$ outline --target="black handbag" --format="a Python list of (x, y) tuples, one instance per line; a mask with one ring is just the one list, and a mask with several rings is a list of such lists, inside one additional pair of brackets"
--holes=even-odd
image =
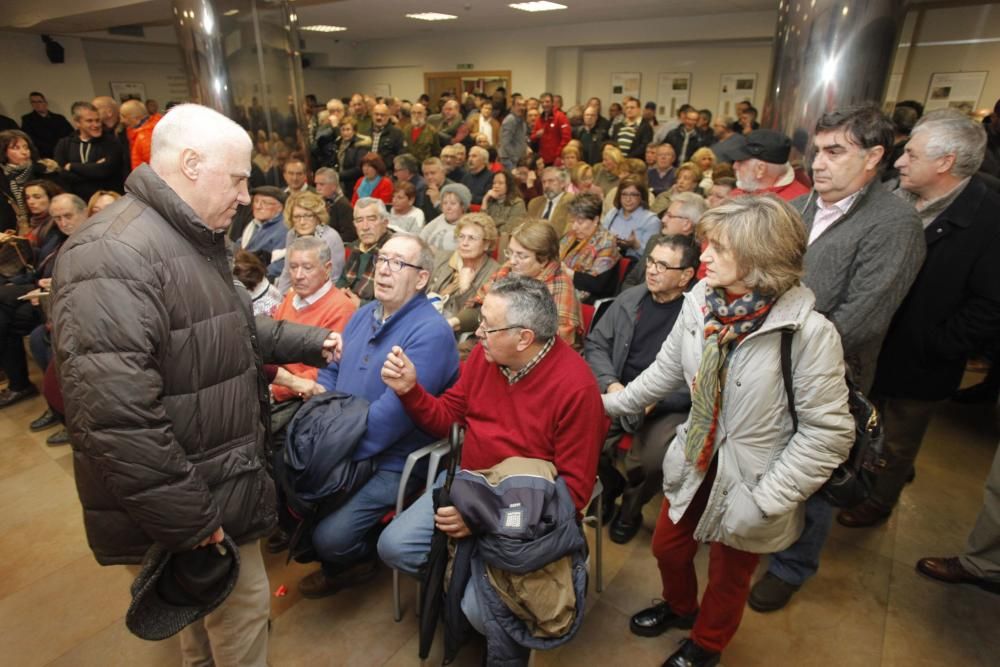
[(0, 244), (0, 278), (10, 279), (34, 268), (32, 263), (34, 255), (29, 239), (18, 236), (8, 236)]
[[(870, 497), (878, 477), (886, 467), (884, 444), (884, 434), (880, 415), (877, 409), (848, 375), (846, 379), (849, 394), (848, 398), (849, 410), (855, 422), (855, 438), (848, 458), (834, 470), (830, 478), (817, 492), (834, 507), (848, 509), (855, 507)], [(783, 380), (794, 431), (799, 427), (795, 408), (791, 366), (791, 349), (793, 330), (782, 330), (781, 349), (781, 363)]]

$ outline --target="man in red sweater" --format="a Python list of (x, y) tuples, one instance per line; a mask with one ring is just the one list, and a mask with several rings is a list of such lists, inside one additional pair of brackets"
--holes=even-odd
[(802, 195), (808, 194), (811, 190), (795, 179), (795, 173), (788, 160), (792, 144), (787, 136), (774, 130), (760, 129), (748, 133), (745, 143), (732, 150), (734, 158), (733, 166), (737, 179), (737, 187), (730, 196), (774, 194), (786, 201), (790, 201)]
[[(447, 435), (453, 422), (462, 423), (467, 429), (460, 462), (462, 469), (479, 470), (490, 468), (510, 457), (528, 457), (552, 462), (568, 488), (579, 511), (589, 503), (595, 480), (599, 451), (609, 424), (600, 408), (600, 392), (592, 372), (580, 356), (557, 336), (558, 316), (553, 299), (542, 282), (522, 277), (509, 277), (495, 283), (483, 302), (478, 333), (480, 340), (466, 362), (457, 383), (436, 399), (416, 382), (416, 370), (402, 349), (395, 346), (382, 367), (382, 379), (399, 397), (404, 409), (420, 429), (439, 438)], [(471, 534), (458, 510), (450, 506), (434, 511), (430, 493), (423, 496), (389, 525), (379, 540), (378, 551), (384, 562), (407, 573), (417, 573), (424, 563), (435, 526), (455, 539)]]
[(552, 93), (544, 93), (541, 97), (542, 112), (536, 120), (532, 130), (531, 139), (539, 145), (539, 154), (543, 159), (546, 166), (555, 165), (560, 158), (563, 149), (571, 138), (571, 127), (565, 114), (554, 106)]
[[(292, 282), (292, 287), (274, 314), (274, 319), (316, 326), (342, 333), (356, 309), (354, 302), (345, 295), (344, 291), (336, 288), (330, 280), (332, 263), (331, 251), (326, 241), (307, 235), (296, 240), (289, 246), (286, 257)], [(305, 364), (295, 363), (282, 366), (297, 377), (316, 382), (319, 369)], [(286, 387), (273, 384), (272, 391), (275, 401), (280, 402), (295, 398), (297, 394)]]

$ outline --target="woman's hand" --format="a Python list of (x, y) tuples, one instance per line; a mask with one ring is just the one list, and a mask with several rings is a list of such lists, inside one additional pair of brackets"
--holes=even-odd
[(51, 288), (52, 278), (41, 278), (37, 282), (38, 287), (44, 290), (48, 290)]

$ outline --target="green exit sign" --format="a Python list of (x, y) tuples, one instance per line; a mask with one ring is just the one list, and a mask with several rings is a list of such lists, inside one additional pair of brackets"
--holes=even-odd
[(461, 63), (457, 65), (457, 69), (460, 70), (472, 70), (473, 68), (473, 64), (471, 63)]

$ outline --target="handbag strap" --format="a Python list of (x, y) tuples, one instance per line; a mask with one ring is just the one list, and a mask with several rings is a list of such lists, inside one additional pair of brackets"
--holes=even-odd
[(784, 329), (781, 333), (780, 355), (783, 381), (787, 399), (789, 411), (792, 419), (793, 427), (793, 431), (798, 431), (798, 422), (794, 396), (791, 365), (791, 350), (794, 331), (790, 329)]

